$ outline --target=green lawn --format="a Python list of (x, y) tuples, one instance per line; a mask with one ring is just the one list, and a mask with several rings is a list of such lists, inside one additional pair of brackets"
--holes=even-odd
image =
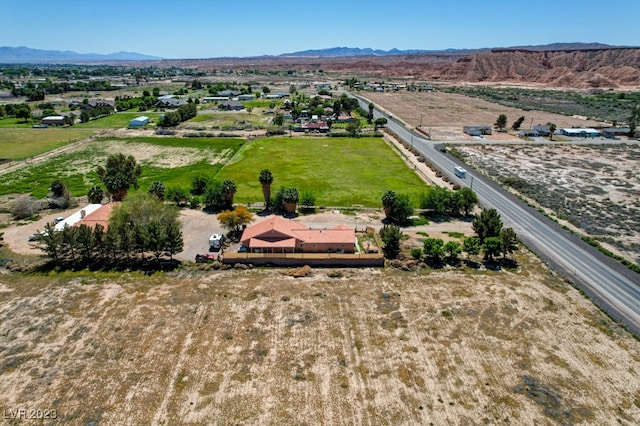
[(95, 134), (93, 130), (74, 128), (21, 129), (11, 128), (0, 128), (0, 157), (5, 158), (10, 158), (14, 160), (22, 160), (60, 147), (72, 142), (83, 139)]
[(37, 123), (33, 119), (25, 123), (23, 119), (19, 119), (11, 117), (5, 117), (0, 119), (0, 129), (9, 128), (31, 128), (32, 125)]
[(275, 179), (271, 189), (274, 191), (281, 186), (295, 186), (301, 191), (312, 191), (316, 196), (316, 205), (344, 206), (361, 205), (372, 207), (380, 207), (382, 194), (389, 189), (409, 195), (413, 205), (418, 205), (421, 194), (427, 191), (428, 187), (414, 172), (410, 170), (385, 142), (379, 138), (278, 138), (276, 139), (260, 139), (245, 145), (235, 156), (233, 164), (226, 165), (217, 176), (218, 179), (231, 178), (237, 182), (238, 188), (235, 199), (239, 202), (250, 202), (263, 201), (262, 191), (258, 178), (259, 171), (264, 168), (268, 168), (273, 172)]

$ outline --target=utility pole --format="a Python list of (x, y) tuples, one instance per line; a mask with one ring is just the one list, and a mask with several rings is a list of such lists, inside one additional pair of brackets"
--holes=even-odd
[(422, 126), (423, 114), (421, 114), (420, 119), (420, 124), (418, 128), (421, 128)]

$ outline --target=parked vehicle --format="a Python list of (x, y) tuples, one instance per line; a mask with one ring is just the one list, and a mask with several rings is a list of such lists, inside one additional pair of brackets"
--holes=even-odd
[(195, 258), (195, 262), (198, 263), (207, 263), (215, 261), (217, 255), (210, 253), (205, 253), (203, 254), (196, 254)]
[(221, 234), (213, 233), (209, 239), (209, 243), (210, 249), (215, 251), (221, 249), (226, 238), (223, 234)]

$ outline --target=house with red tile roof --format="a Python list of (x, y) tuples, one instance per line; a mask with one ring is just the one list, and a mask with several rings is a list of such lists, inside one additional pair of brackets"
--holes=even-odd
[(355, 229), (342, 225), (326, 229), (312, 229), (300, 223), (285, 219), (278, 216), (272, 216), (267, 219), (254, 225), (247, 227), (242, 234), (241, 241), (242, 245), (247, 247), (249, 253), (354, 253), (355, 247)]
[(98, 224), (102, 225), (105, 231), (107, 230), (108, 226), (109, 220), (111, 216), (113, 208), (117, 203), (111, 202), (103, 205), (97, 209), (90, 213), (84, 215), (79, 222), (78, 222), (73, 226), (79, 226), (83, 224), (93, 229)]

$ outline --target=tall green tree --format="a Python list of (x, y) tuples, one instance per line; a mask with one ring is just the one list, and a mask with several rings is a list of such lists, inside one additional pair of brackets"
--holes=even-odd
[(557, 128), (556, 124), (549, 122), (548, 121), (547, 125), (549, 128), (549, 140), (552, 141), (553, 139), (553, 135)]
[(498, 237), (503, 225), (500, 215), (493, 207), (492, 209), (484, 210), (473, 220), (472, 227), (477, 234), (482, 244), (486, 238), (493, 237)]
[(525, 117), (523, 116), (521, 116), (512, 124), (511, 128), (515, 131), (519, 130), (521, 126), (524, 121)]
[(397, 258), (400, 253), (401, 245), (400, 245), (403, 237), (403, 233), (398, 226), (393, 224), (391, 225), (385, 225), (380, 229), (379, 233), (380, 237), (384, 244), (382, 248), (383, 253), (385, 258), (389, 259), (393, 259)]
[(273, 182), (274, 178), (272, 172), (268, 169), (264, 169), (260, 171), (258, 179), (262, 187), (263, 195), (265, 202), (265, 207), (268, 208), (270, 207), (271, 197), (271, 186)]
[(485, 260), (489, 261), (493, 261), (497, 255), (501, 254), (502, 246), (502, 242), (500, 238), (495, 236), (491, 236), (493, 237), (488, 237), (483, 241), (482, 246)]
[(499, 236), (501, 240), (502, 246), (501, 246), (503, 258), (506, 258), (507, 255), (513, 253), (518, 248), (517, 243), (517, 236), (515, 232), (512, 228), (505, 228), (501, 230), (501, 231)]
[(456, 262), (458, 260), (458, 256), (462, 251), (462, 246), (459, 242), (455, 241), (447, 241), (449, 242), (445, 243), (443, 248), (444, 250), (448, 255), (447, 257), (451, 260), (450, 261)]
[(138, 188), (138, 179), (142, 172), (141, 166), (136, 161), (132, 155), (126, 156), (121, 153), (109, 155), (105, 168), (102, 166), (97, 167), (97, 173), (102, 180), (105, 186), (111, 195), (114, 201), (121, 201), (125, 198), (130, 187)]
[(507, 116), (504, 114), (500, 114), (497, 119), (495, 123), (494, 122), (494, 127), (498, 128), (501, 132), (506, 127), (507, 123)]
[(462, 187), (457, 193), (458, 198), (459, 197), (460, 201), (459, 205), (463, 212), (465, 216), (468, 216), (477, 204), (478, 200), (477, 194), (473, 190), (468, 187)]
[(236, 182), (232, 179), (225, 179), (222, 183), (222, 188), (228, 209), (231, 209), (233, 205), (234, 194), (237, 192), (237, 186)]
[(384, 209), (385, 216), (389, 219), (391, 219), (392, 210), (397, 198), (397, 193), (392, 190), (388, 190), (382, 195), (382, 199), (381, 199)]
[(467, 259), (471, 256), (476, 256), (480, 253), (481, 249), (481, 243), (479, 237), (466, 237), (463, 242), (463, 250), (468, 254)]

